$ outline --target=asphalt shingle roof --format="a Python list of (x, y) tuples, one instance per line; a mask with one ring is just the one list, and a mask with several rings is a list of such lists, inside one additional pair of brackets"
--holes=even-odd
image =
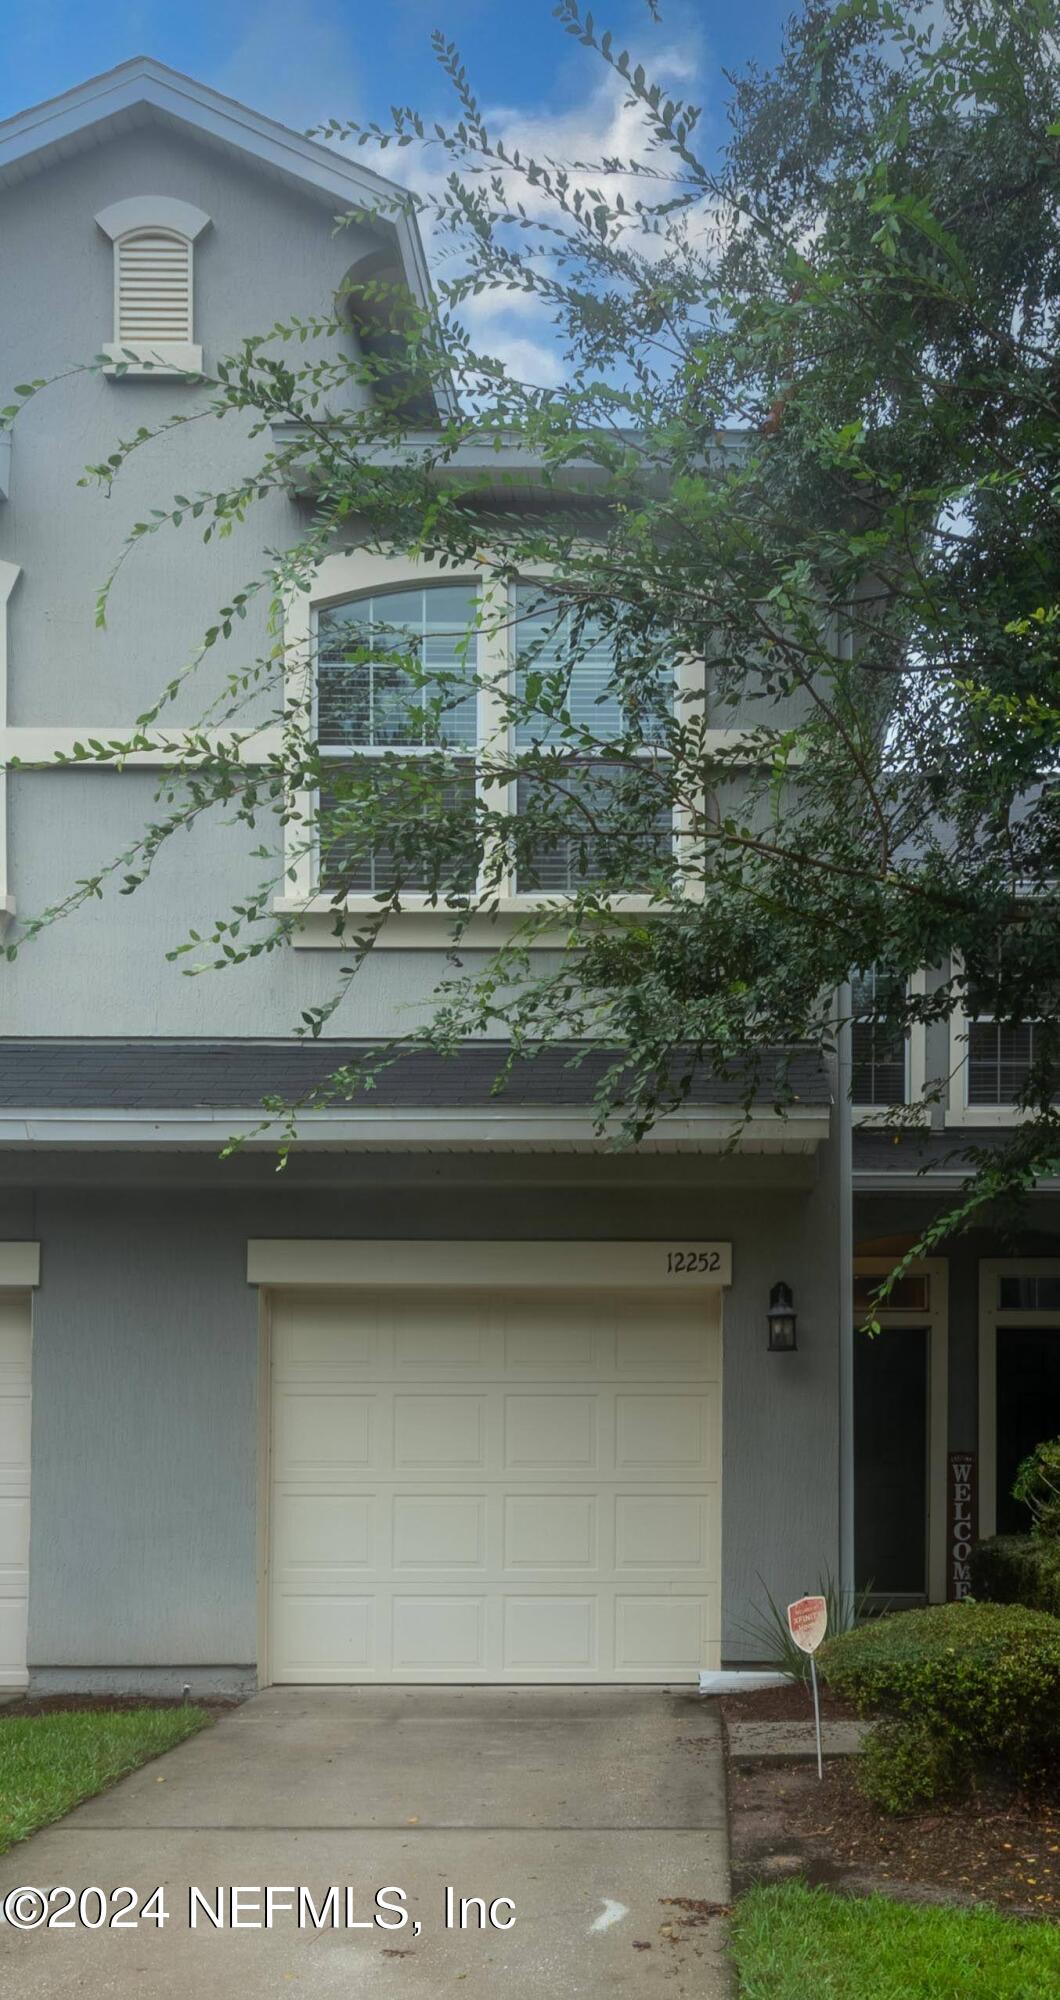
[[(0, 1108), (10, 1111), (79, 1111), (105, 1107), (137, 1109), (257, 1109), (266, 1094), (297, 1102), (336, 1068), (364, 1057), (374, 1045), (363, 1041), (235, 1040), (4, 1038), (0, 1040)], [(374, 1109), (424, 1107), (575, 1107), (588, 1105), (602, 1074), (614, 1057), (598, 1050), (571, 1068), (572, 1045), (554, 1045), (519, 1063), (499, 1096), (492, 1090), (503, 1057), (500, 1044), (466, 1043), (452, 1057), (410, 1048), (379, 1074), (370, 1093), (358, 1093), (358, 1102)], [(827, 1107), (831, 1100), (830, 1082), (818, 1052), (808, 1046), (788, 1052), (788, 1082), (798, 1104)], [(745, 1090), (744, 1072), (730, 1065), (720, 1076), (701, 1066), (687, 1099), (689, 1105), (740, 1104)], [(786, 1052), (776, 1049), (763, 1061), (756, 1098), (770, 1105), (781, 1088)]]
[(958, 1130), (904, 1128), (856, 1128), (853, 1137), (853, 1168), (855, 1173), (884, 1173), (889, 1171), (906, 1175), (933, 1170), (953, 1173), (971, 1169), (966, 1157), (968, 1147), (983, 1150), (999, 1147), (1011, 1134), (1003, 1127), (979, 1128), (963, 1127)]

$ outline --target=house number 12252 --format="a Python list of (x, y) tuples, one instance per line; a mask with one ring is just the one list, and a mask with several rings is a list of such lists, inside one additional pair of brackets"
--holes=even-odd
[(719, 1250), (670, 1250), (667, 1255), (667, 1274), (716, 1272), (720, 1270), (721, 1259)]

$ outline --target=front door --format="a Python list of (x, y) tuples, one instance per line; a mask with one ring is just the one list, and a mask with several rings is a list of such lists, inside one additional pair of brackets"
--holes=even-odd
[(887, 1326), (875, 1338), (856, 1330), (854, 1338), (855, 1464), (855, 1575), (857, 1590), (888, 1598), (923, 1599), (927, 1596), (928, 1484), (928, 1413), (930, 1329), (925, 1326)]
[(1020, 1463), (1039, 1443), (1060, 1436), (1060, 1259), (1005, 1260), (984, 1260), (980, 1266), (980, 1444), (981, 1478), (980, 1533), (984, 1535), (1027, 1532), (1032, 1522), (1026, 1506), (1012, 1498), (1012, 1488)]
[[(858, 1254), (855, 1260), (853, 1378), (854, 1412), (854, 1549), (856, 1586), (883, 1606), (939, 1601), (946, 1595), (945, 1544), (948, 1361), (948, 1267), (945, 1259), (917, 1260), (894, 1281), (885, 1301), (875, 1298), (881, 1284), (890, 1277), (901, 1246), (887, 1246), (887, 1254)], [(872, 1337), (860, 1329), (871, 1314), (878, 1319), (882, 1330)]]

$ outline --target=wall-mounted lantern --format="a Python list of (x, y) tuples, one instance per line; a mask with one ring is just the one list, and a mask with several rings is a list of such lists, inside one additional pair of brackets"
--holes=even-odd
[(785, 1283), (777, 1282), (771, 1289), (767, 1319), (769, 1332), (768, 1345), (770, 1352), (792, 1352), (797, 1350), (797, 1321), (791, 1288)]

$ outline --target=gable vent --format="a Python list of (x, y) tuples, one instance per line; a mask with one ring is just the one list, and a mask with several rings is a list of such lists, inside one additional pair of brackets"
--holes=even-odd
[(192, 338), (192, 245), (186, 238), (166, 230), (145, 228), (122, 236), (116, 245), (116, 336), (119, 344), (190, 342)]

